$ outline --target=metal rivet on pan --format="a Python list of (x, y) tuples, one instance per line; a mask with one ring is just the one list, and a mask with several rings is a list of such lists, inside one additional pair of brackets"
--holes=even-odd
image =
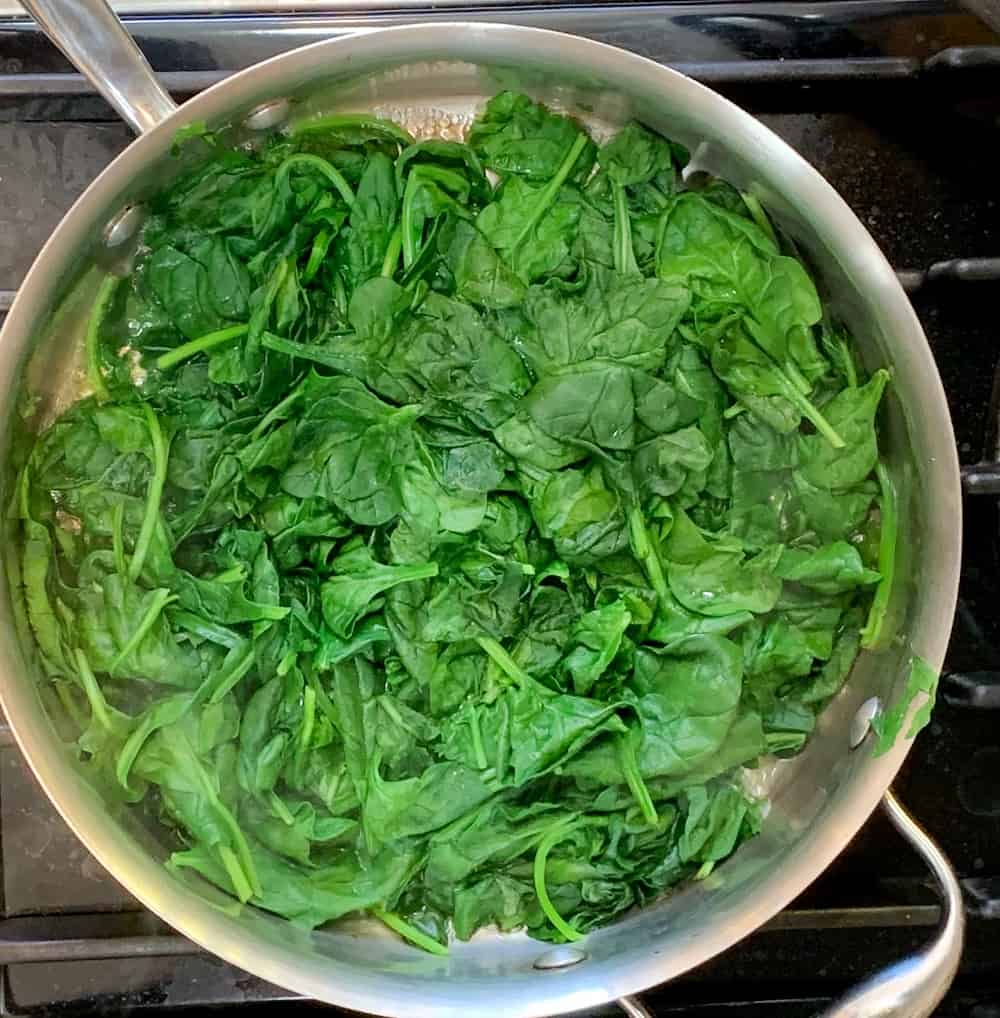
[(244, 119), (244, 125), (249, 129), (255, 131), (268, 130), (277, 126), (287, 120), (290, 112), (290, 103), (287, 99), (269, 101), (254, 108)]
[(588, 957), (586, 952), (568, 945), (562, 945), (545, 952), (533, 962), (534, 968), (544, 970), (560, 969), (572, 966), (584, 961)]
[(145, 217), (145, 211), (141, 205), (129, 205), (109, 221), (104, 231), (104, 240), (107, 247), (114, 248), (121, 246), (133, 238), (141, 226)]
[(858, 748), (864, 740), (871, 728), (871, 721), (881, 712), (881, 702), (879, 697), (873, 696), (864, 702), (858, 710), (852, 720), (849, 731), (849, 745), (852, 750)]

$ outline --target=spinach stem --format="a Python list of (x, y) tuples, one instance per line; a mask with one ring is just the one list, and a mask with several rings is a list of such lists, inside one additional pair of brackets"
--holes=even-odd
[(259, 341), (262, 334), (266, 332), (272, 319), (274, 305), (291, 272), (293, 276), (293, 283), (296, 270), (294, 257), (280, 258), (269, 275), (263, 297), (250, 317), (249, 328), (249, 335), (251, 345)]
[(279, 819), (289, 827), (293, 826), (295, 822), (295, 818), (281, 798), (277, 793), (272, 790), (269, 797), (272, 810)]
[(42, 657), (58, 669), (67, 669), (66, 674), (70, 674), (71, 662), (67, 662), (63, 649), (56, 612), (49, 593), (48, 580), (53, 565), (51, 540), (45, 527), (25, 514), (23, 520), (26, 539), (23, 544), (21, 572), (26, 608), (30, 629), (34, 634)]
[(254, 895), (248, 879), (241, 866), (238, 858), (234, 852), (228, 845), (223, 844), (218, 847), (219, 857), (233, 885), (235, 895), (241, 902), (246, 903)]
[[(145, 713), (140, 722), (126, 741), (117, 759), (115, 770), (120, 785), (127, 790), (130, 771), (141, 748), (152, 733), (159, 728), (175, 723), (185, 716), (190, 709), (206, 700), (210, 695), (214, 686), (220, 682), (227, 692), (249, 668), (238, 670), (247, 660), (251, 665), (254, 661), (251, 647), (249, 655), (238, 661), (231, 673), (223, 672), (221, 681), (217, 672), (210, 674), (193, 693), (179, 695), (170, 701), (163, 701)], [(175, 711), (166, 712), (161, 708), (168, 702), (174, 705)], [(233, 672), (238, 672), (237, 677), (232, 679)], [(209, 702), (218, 702), (214, 696)]]
[(484, 770), (488, 767), (488, 762), (484, 748), (478, 714), (474, 706), (470, 712), (468, 720), (472, 739), (477, 769)]
[(372, 908), (372, 914), (392, 930), (415, 945), (430, 953), (441, 956), (447, 956), (449, 952), (447, 946), (441, 944), (397, 915), (380, 908)]
[(159, 356), (155, 362), (157, 369), (163, 371), (200, 353), (247, 334), (250, 325), (244, 324), (239, 324), (215, 331), (193, 339)]
[(502, 731), (498, 733), (494, 771), (497, 782), (502, 782), (507, 773), (512, 744), (514, 740), (513, 729), (513, 720), (509, 705), (503, 705), (501, 715)]
[(113, 556), (117, 573), (123, 577), (127, 576), (127, 566), (125, 554), (123, 530), (124, 524), (124, 502), (119, 500), (115, 505), (112, 511), (112, 542)]
[(812, 384), (805, 378), (787, 350), (787, 340), (782, 341), (783, 357), (780, 358), (769, 350), (767, 346), (758, 338), (758, 331), (763, 331), (763, 326), (750, 315), (745, 318), (746, 330), (751, 342), (769, 361), (775, 371), (780, 374), (784, 383), (788, 386), (798, 395), (808, 398), (812, 392)]
[(795, 363), (790, 359), (785, 361), (784, 370), (794, 386), (807, 398), (812, 392), (812, 386), (803, 375)]
[(646, 821), (652, 826), (658, 823), (658, 815), (647, 787), (643, 779), (636, 758), (630, 731), (620, 736), (618, 740), (618, 750), (620, 763), (628, 785)]
[(286, 158), (279, 166), (276, 175), (277, 180), (282, 181), (287, 179), (292, 169), (296, 167), (308, 167), (321, 173), (335, 188), (349, 207), (353, 206), (355, 202), (354, 192), (342, 174), (327, 160), (315, 155), (306, 153), (296, 153)]
[(588, 137), (581, 133), (574, 142), (568, 154), (554, 177), (547, 183), (535, 202), (533, 209), (510, 249), (510, 254), (513, 255), (531, 232), (556, 198), (560, 189), (568, 177), (587, 143)]
[[(841, 437), (814, 404), (803, 395), (791, 381), (787, 379), (785, 397), (799, 410), (801, 414), (813, 423), (819, 433), (823, 435), (834, 448), (843, 448), (845, 444)], [(775, 371), (781, 371), (776, 366)]]
[[(186, 757), (206, 799), (230, 833), (236, 848), (234, 858), (239, 860), (241, 871), (246, 875), (246, 882), (254, 895), (261, 896), (263, 891), (247, 840), (231, 810), (222, 802), (215, 787), (204, 766), (185, 735), (179, 732), (178, 738), (184, 743), (187, 750)], [(229, 848), (223, 845), (220, 850)]]
[(348, 299), (345, 284), (342, 276), (340, 272), (335, 272), (333, 281), (334, 285), (334, 297), (337, 308), (342, 318), (346, 317), (348, 309)]
[(413, 220), (413, 205), (421, 180), (420, 175), (416, 169), (408, 175), (404, 191), (399, 228), (400, 230), (404, 269), (409, 268), (417, 257), (417, 244), (418, 238), (414, 236)]
[(616, 272), (627, 275), (641, 275), (634, 254), (631, 224), (629, 213), (625, 186), (616, 182), (612, 182), (614, 197), (614, 255)]
[(754, 222), (768, 237), (778, 249), (778, 240), (773, 227), (760, 201), (753, 195), (748, 192), (739, 192)]
[(314, 238), (307, 263), (301, 274), (301, 283), (305, 285), (311, 282), (322, 264), (328, 250), (332, 238), (329, 230), (321, 229)]
[(878, 555), (878, 564), (881, 577), (870, 605), (867, 621), (861, 631), (861, 647), (871, 648), (879, 645), (894, 580), (898, 526), (898, 504), (894, 484), (885, 464), (879, 461), (875, 468), (881, 491), (880, 501), (881, 527)]
[(168, 614), (172, 623), (205, 640), (231, 649), (242, 644), (243, 639), (231, 630), (223, 626), (208, 621), (193, 613), (180, 609), (172, 609)]
[(628, 512), (629, 535), (632, 551), (642, 566), (663, 610), (667, 611), (671, 600), (662, 566), (657, 552), (650, 538), (643, 514), (639, 505), (633, 505)]
[(208, 699), (209, 704), (218, 703), (249, 671), (256, 660), (252, 644), (228, 669), (213, 677), (212, 683), (215, 687)]
[(239, 583), (243, 581), (247, 575), (247, 569), (245, 565), (238, 563), (228, 568), (219, 572), (212, 577), (213, 582), (224, 584)]
[(543, 911), (555, 929), (568, 941), (580, 941), (584, 936), (571, 925), (558, 913), (549, 896), (546, 881), (546, 865), (548, 855), (552, 848), (569, 833), (573, 825), (563, 823), (555, 826), (541, 839), (536, 851), (533, 867), (533, 877), (536, 894)]
[(848, 387), (853, 389), (858, 387), (859, 380), (854, 359), (843, 336), (838, 334), (831, 340), (838, 359)]
[(281, 418), (284, 414), (297, 400), (302, 393), (305, 383), (305, 379), (302, 380), (281, 400), (264, 415), (250, 434), (250, 441), (255, 440), (261, 436), (273, 422)]
[[(185, 715), (195, 701), (197, 694), (186, 695), (182, 694), (167, 701), (162, 701), (150, 708), (144, 713), (124, 744), (115, 761), (115, 772), (117, 780), (123, 789), (130, 790), (129, 777), (134, 762), (146, 741), (157, 729), (177, 722)], [(175, 707), (175, 711), (167, 712), (163, 706), (168, 703)]]
[(269, 333), (264, 333), (261, 342), (264, 347), (289, 356), (319, 364), (343, 374), (357, 375), (356, 365), (352, 364), (349, 359), (332, 351), (328, 346), (317, 344), (295, 342)]
[(392, 702), (391, 698), (387, 697), (380, 697), (378, 702), (380, 707), (391, 719), (397, 725), (413, 735), (412, 727), (405, 722), (398, 710)]
[(301, 753), (308, 751), (314, 729), (316, 705), (316, 693), (312, 686), (307, 684), (303, 691), (303, 718), (299, 736), (299, 745)]
[(78, 648), (74, 652), (79, 675), (83, 685), (84, 691), (89, 701), (93, 717), (105, 731), (111, 732), (112, 724), (106, 701), (95, 676), (83, 651)]
[(177, 599), (166, 588), (159, 588), (153, 592), (150, 602), (137, 627), (119, 650), (108, 669), (109, 675), (114, 676), (121, 663), (136, 649), (160, 616), (165, 606)]
[(510, 655), (499, 642), (490, 637), (477, 637), (476, 641), (480, 646), (508, 677), (512, 679), (521, 686), (536, 686), (535, 682), (529, 674), (519, 667)]
[(136, 541), (129, 567), (128, 578), (134, 583), (141, 573), (158, 519), (167, 467), (167, 444), (164, 439), (157, 416), (149, 404), (142, 404), (152, 444), (152, 473), (148, 490), (145, 510), (139, 534)]
[(88, 382), (97, 400), (102, 403), (109, 398), (109, 393), (102, 374), (100, 364), (100, 332), (113, 298), (121, 281), (120, 277), (108, 276), (101, 282), (88, 322), (85, 339), (86, 368)]
[(843, 448), (845, 444), (843, 440), (817, 407), (807, 398), (811, 391), (811, 387), (796, 366), (789, 359), (782, 365), (770, 353), (751, 338), (750, 342), (766, 361), (780, 382), (783, 396), (799, 410), (800, 414), (810, 420), (816, 428), (830, 443), (835, 448)]
[(401, 248), (403, 241), (403, 235), (402, 226), (400, 222), (395, 228), (390, 238), (389, 242), (381, 268), (380, 276), (387, 278), (393, 278), (399, 258)]
[(338, 732), (342, 730), (339, 715), (336, 707), (323, 687), (318, 677), (312, 673), (311, 669), (304, 669), (306, 680), (313, 689), (316, 695), (316, 700), (321, 712), (334, 729)]
[[(463, 176), (453, 171), (431, 165), (419, 165), (412, 169), (407, 178), (403, 196), (400, 221), (404, 268), (409, 270), (422, 254), (421, 241), (423, 237), (423, 222), (418, 229), (414, 223), (414, 207), (419, 189), (425, 183), (432, 185), (439, 195), (443, 194), (449, 199), (454, 192), (460, 194), (464, 191), (467, 198), (467, 182)], [(452, 208), (463, 214), (465, 210), (453, 204)], [(440, 216), (435, 214), (434, 221), (436, 226)], [(437, 196), (431, 195), (434, 201), (440, 200)], [(436, 212), (441, 213), (439, 207)]]

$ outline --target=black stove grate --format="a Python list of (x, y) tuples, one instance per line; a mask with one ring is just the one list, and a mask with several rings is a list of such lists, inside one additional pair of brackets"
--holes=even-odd
[[(968, 492), (965, 555), (960, 603), (935, 720), (921, 736), (895, 786), (898, 794), (946, 849), (961, 875), (969, 918), (968, 943), (959, 978), (939, 1014), (948, 1018), (1000, 1018), (1000, 707), (1000, 543), (998, 414), (1000, 201), (996, 171), (1000, 158), (1000, 41), (973, 19), (936, 0), (768, 0), (752, 3), (657, 3), (519, 4), (419, 12), (138, 18), (130, 26), (173, 91), (187, 95), (254, 61), (293, 46), (370, 25), (462, 17), (533, 24), (589, 35), (671, 64), (717, 88), (756, 114), (818, 167), (844, 195), (896, 267), (928, 334), (949, 396)], [(297, 1009), (313, 1006), (204, 954), (145, 911), (105, 874), (53, 812), (4, 729), (0, 727), (0, 862), (2, 885), (0, 1015), (153, 1012), (158, 1016), (224, 1007), (249, 1017), (276, 1005)], [(776, 920), (710, 964), (645, 997), (654, 1014), (715, 1018), (795, 1018), (812, 1014), (847, 985), (925, 943), (939, 911), (922, 865), (880, 816), (874, 818), (824, 876)], [(130, 139), (126, 128), (25, 20), (0, 20), (0, 313), (6, 310), (31, 260), (71, 202)]]

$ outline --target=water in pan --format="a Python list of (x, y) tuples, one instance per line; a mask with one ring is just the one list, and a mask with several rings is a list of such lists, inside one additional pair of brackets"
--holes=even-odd
[(468, 103), (457, 103), (453, 109), (447, 109), (431, 106), (415, 106), (400, 107), (390, 104), (377, 104), (372, 111), (378, 115), (392, 120), (399, 124), (419, 141), (434, 138), (456, 141), (463, 141), (475, 115), (475, 109)]
[[(397, 122), (419, 141), (435, 137), (458, 141), (463, 140), (476, 115), (484, 104), (481, 96), (463, 96), (443, 104), (439, 103), (397, 105), (390, 103), (376, 103), (370, 111)], [(569, 113), (585, 123), (592, 136), (600, 143), (606, 140), (621, 126), (619, 122), (612, 122), (585, 113), (554, 100), (547, 103), (553, 110)]]

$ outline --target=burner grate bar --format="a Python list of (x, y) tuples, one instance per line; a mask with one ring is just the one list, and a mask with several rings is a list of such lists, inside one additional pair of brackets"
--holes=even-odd
[(970, 672), (948, 672), (941, 677), (941, 691), (946, 702), (954, 706), (988, 710), (1000, 710), (1000, 674), (996, 671), (974, 671)]
[(936, 905), (919, 905), (915, 906), (869, 906), (850, 908), (787, 909), (779, 913), (759, 929), (762, 931), (781, 931), (868, 928), (919, 927), (936, 925), (940, 917), (940, 908)]
[(993, 463), (986, 462), (961, 467), (963, 489), (969, 494), (1000, 495), (1000, 463)]
[(133, 936), (94, 938), (7, 940), (0, 935), (0, 965), (71, 962), (133, 958), (180, 956), (203, 953), (199, 946), (179, 935)]
[[(970, 71), (1000, 68), (1000, 46), (953, 46), (936, 53), (926, 60), (915, 57), (830, 57), (701, 61), (663, 60), (666, 65), (704, 83), (717, 86), (757, 84), (761, 85), (834, 82), (899, 81), (915, 79), (926, 74), (939, 75), (943, 72)], [(96, 88), (77, 72), (28, 72), (0, 73), (0, 99), (32, 99), (97, 95)], [(168, 91), (181, 96), (192, 95), (214, 85), (235, 73), (241, 67), (190, 70), (160, 70), (157, 75)], [(324, 37), (355, 34), (356, 27), (327, 32)]]
[[(178, 935), (60, 938), (4, 938), (0, 931), (0, 965), (72, 962), (113, 959), (193, 955), (203, 953), (203, 948)], [(782, 912), (760, 928), (760, 932), (869, 928), (925, 927), (935, 925), (941, 916), (938, 905), (909, 905), (822, 909), (790, 909)]]
[[(687, 62), (668, 62), (668, 66), (706, 84), (722, 85), (841, 82), (848, 81), (895, 81), (913, 78), (921, 72), (923, 64), (915, 58), (874, 57), (838, 59), (807, 59)], [(96, 90), (83, 76), (72, 73), (29, 73), (0, 74), (0, 99), (31, 99), (96, 95)], [(237, 72), (235, 68), (191, 71), (163, 71), (157, 75), (170, 93), (185, 96), (200, 92)]]
[(946, 68), (950, 70), (958, 69), (965, 70), (982, 69), (991, 70), (1000, 66), (1000, 47), (996, 46), (977, 45), (949, 47), (935, 54), (925, 62), (924, 69), (931, 70)]
[(897, 270), (897, 275), (905, 290), (909, 293), (916, 292), (926, 284), (940, 281), (973, 282), (996, 281), (1000, 280), (1000, 257), (981, 257), (979, 258), (958, 258), (934, 263), (925, 270), (913, 270), (907, 269)]
[[(0, 98), (9, 99), (79, 96), (97, 95), (96, 89), (81, 75), (73, 73), (30, 73), (0, 74)], [(157, 76), (168, 91), (181, 95), (190, 95), (204, 90), (235, 73), (235, 70), (203, 70), (199, 71), (160, 71)]]
[(967, 914), (979, 918), (993, 920), (1000, 918), (1000, 878), (987, 877), (985, 878), (969, 878), (962, 881), (964, 892)]

